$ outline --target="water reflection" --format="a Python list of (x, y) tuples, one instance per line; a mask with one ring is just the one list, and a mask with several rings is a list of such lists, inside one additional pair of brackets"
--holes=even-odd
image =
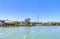
[(60, 27), (58, 26), (52, 27), (54, 26), (35, 26), (33, 27), (20, 27), (8, 28), (0, 28), (0, 39), (60, 39), (60, 36), (59, 38), (60, 34)]
[(30, 31), (30, 27), (26, 27), (25, 30), (26, 28), (26, 36), (23, 38), (27, 39), (30, 39), (31, 38)]

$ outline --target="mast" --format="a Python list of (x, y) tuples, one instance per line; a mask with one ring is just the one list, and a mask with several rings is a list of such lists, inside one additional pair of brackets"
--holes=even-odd
[(38, 12), (37, 17), (38, 21), (37, 21), (39, 24), (39, 14)]

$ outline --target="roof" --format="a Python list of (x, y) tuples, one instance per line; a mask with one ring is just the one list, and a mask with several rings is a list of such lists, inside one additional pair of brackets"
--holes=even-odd
[(5, 23), (13, 23), (15, 21), (9, 20), (5, 20)]
[(0, 20), (0, 22), (3, 22), (4, 24), (5, 20)]

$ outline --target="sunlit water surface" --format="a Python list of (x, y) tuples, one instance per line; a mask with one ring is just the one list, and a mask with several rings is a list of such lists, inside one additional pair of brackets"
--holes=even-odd
[(8, 28), (10, 27), (6, 28), (0, 27), (0, 39), (60, 39), (60, 26), (33, 26), (31, 27), (16, 27), (10, 28), (12, 27)]

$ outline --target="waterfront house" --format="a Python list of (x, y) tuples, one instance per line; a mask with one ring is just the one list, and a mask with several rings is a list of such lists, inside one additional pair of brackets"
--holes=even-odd
[(5, 20), (0, 20), (0, 26), (4, 26), (5, 22)]
[(9, 26), (14, 25), (13, 23), (15, 22), (11, 20), (5, 20), (5, 25)]

